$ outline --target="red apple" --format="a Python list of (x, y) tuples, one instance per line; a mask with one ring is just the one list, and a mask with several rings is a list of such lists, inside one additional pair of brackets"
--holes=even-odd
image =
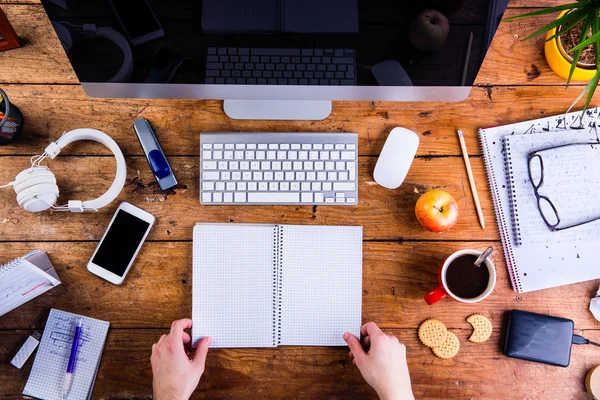
[(458, 220), (459, 210), (457, 203), (452, 195), (442, 190), (436, 189), (424, 193), (418, 200), (415, 207), (415, 212), (417, 219), (422, 226), (426, 229), (433, 232), (445, 232), (454, 226)]
[(423, 10), (416, 18), (410, 26), (410, 31), (409, 38), (414, 47), (423, 51), (433, 51), (440, 50), (444, 45), (448, 36), (450, 28), (449, 21), (441, 12), (434, 10)]

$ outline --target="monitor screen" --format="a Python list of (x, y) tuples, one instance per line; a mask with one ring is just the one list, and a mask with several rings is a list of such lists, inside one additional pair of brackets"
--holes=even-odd
[[(508, 0), (423, 0), (412, 3), (400, 0), (82, 0), (74, 1), (41, 0), (67, 53), (80, 82), (103, 82), (218, 85), (330, 86), (434, 86), (472, 86)], [(95, 24), (94, 33), (87, 24)]]

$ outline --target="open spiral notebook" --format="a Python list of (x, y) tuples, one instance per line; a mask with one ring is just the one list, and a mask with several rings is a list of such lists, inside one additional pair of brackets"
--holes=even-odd
[[(533, 226), (527, 226), (524, 230), (524, 224), (536, 224), (539, 229), (540, 215), (535, 202), (515, 200), (521, 232), (518, 229), (512, 203), (515, 197), (514, 188), (519, 185), (520, 189), (533, 191), (527, 174), (526, 159), (528, 152), (554, 144), (569, 143), (597, 139), (596, 123), (599, 116), (599, 108), (587, 110), (582, 118), (582, 112), (576, 112), (503, 126), (481, 129), (479, 134), (501, 240), (509, 273), (514, 290), (521, 293), (575, 283), (600, 278), (600, 261), (597, 250), (598, 244), (594, 238), (584, 235), (575, 240), (560, 240), (544, 226), (544, 236), (537, 237)], [(524, 147), (513, 146), (518, 139), (511, 138), (519, 135), (529, 135), (528, 139), (519, 143)], [(521, 163), (519, 170), (510, 170), (510, 163)], [(507, 140), (511, 149), (508, 160), (505, 147)], [(540, 136), (544, 138), (540, 140), (532, 138)], [(567, 236), (577, 232), (566, 232)], [(595, 229), (589, 226), (582, 229)], [(551, 243), (544, 239), (550, 237)], [(541, 235), (542, 229), (536, 234)]]
[(194, 348), (202, 337), (212, 337), (212, 347), (275, 347), (279, 345), (330, 346), (344, 346), (343, 334), (348, 331), (358, 337), (361, 323), (362, 287), (362, 228), (349, 226), (311, 226), (232, 224), (196, 224), (193, 236), (193, 266), (192, 341)]

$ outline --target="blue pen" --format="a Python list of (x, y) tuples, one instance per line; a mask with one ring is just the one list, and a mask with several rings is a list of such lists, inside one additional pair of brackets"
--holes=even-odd
[(65, 399), (68, 397), (71, 386), (75, 363), (77, 357), (77, 353), (82, 330), (83, 319), (80, 318), (78, 324), (76, 328), (70, 355), (69, 362), (67, 368), (63, 385), (62, 394), (62, 398)]

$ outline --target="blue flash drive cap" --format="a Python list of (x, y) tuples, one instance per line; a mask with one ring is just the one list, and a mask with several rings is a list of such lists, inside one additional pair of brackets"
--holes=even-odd
[(160, 179), (165, 177), (170, 174), (170, 170), (166, 159), (163, 155), (161, 151), (157, 150), (152, 150), (148, 155), (148, 160), (149, 158), (151, 168), (156, 177)]

